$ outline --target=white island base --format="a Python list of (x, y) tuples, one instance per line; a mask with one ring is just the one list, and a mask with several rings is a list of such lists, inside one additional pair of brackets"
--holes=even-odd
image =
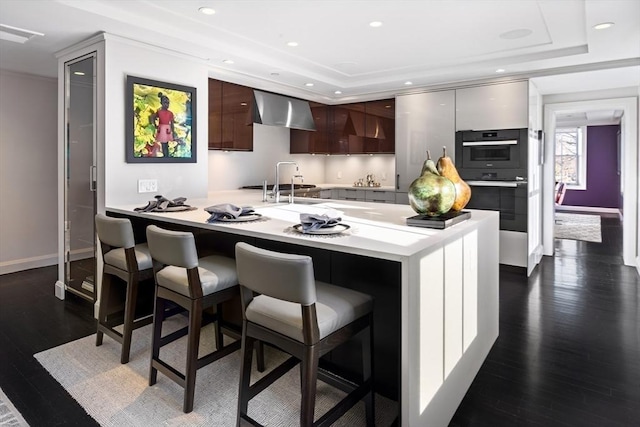
[[(134, 221), (137, 237), (144, 236), (144, 224), (155, 223), (169, 228), (192, 229), (205, 237), (208, 232), (216, 236), (212, 241), (221, 241), (221, 237), (252, 242), (260, 245), (314, 254), (314, 264), (322, 280), (332, 279), (334, 283), (372, 293), (375, 298), (376, 385), (381, 391), (397, 395), (400, 403), (400, 424), (404, 426), (447, 426), (498, 335), (498, 318), (499, 218), (497, 212), (473, 211), (470, 219), (443, 230), (436, 230), (406, 226), (406, 218), (415, 215), (409, 206), (360, 202), (326, 201), (316, 204), (272, 204), (259, 202), (260, 193), (247, 190), (215, 193), (205, 200), (186, 201), (198, 210), (169, 213), (140, 213), (132, 211), (135, 206), (114, 206), (106, 209), (111, 215), (130, 217)], [(341, 235), (323, 237), (302, 235), (292, 230), (302, 212), (320, 212), (327, 207), (341, 211), (343, 223), (350, 225), (350, 229)], [(252, 206), (266, 219), (245, 223), (206, 223), (209, 216), (202, 208), (221, 203)], [(369, 289), (359, 280), (361, 276), (372, 278), (380, 276), (379, 282)], [(231, 253), (232, 244), (226, 243), (227, 252)]]

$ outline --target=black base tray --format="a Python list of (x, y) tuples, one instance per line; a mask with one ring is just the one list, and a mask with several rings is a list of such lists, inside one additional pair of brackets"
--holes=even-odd
[(438, 216), (429, 216), (425, 214), (422, 214), (407, 218), (407, 225), (410, 226), (424, 227), (428, 228), (443, 229), (468, 219), (471, 217), (471, 212), (465, 211), (451, 211)]

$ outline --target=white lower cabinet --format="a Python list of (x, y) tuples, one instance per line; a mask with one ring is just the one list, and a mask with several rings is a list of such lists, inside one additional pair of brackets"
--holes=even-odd
[(371, 202), (386, 203), (395, 203), (396, 195), (395, 191), (378, 190), (374, 190), (366, 189), (365, 192), (365, 201)]
[(343, 188), (338, 190), (338, 199), (343, 200), (365, 201), (365, 189), (360, 189)]

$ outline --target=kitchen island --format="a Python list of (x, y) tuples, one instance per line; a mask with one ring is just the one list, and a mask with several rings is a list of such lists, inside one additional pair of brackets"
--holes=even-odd
[[(260, 202), (261, 191), (244, 190), (211, 193), (208, 199), (186, 201), (198, 209), (184, 212), (140, 213), (133, 210), (136, 206), (113, 206), (107, 208), (107, 214), (132, 218), (137, 239), (144, 239), (144, 227), (151, 222), (170, 228), (193, 230), (200, 250), (211, 248), (232, 255), (235, 242), (244, 241), (269, 249), (307, 254), (313, 256), (317, 279), (369, 293), (375, 297), (375, 362), (376, 392), (400, 401), (400, 425), (446, 426), (450, 420), (498, 335), (498, 212), (473, 211), (470, 219), (443, 230), (406, 226), (406, 218), (415, 214), (409, 206), (361, 202), (299, 199), (295, 204)], [(299, 213), (322, 213), (326, 208), (341, 212), (342, 222), (351, 227), (341, 234), (321, 236), (301, 234), (292, 227), (299, 223)], [(206, 223), (209, 215), (203, 208), (221, 203), (252, 206), (263, 217), (257, 221), (237, 223)], [(329, 355), (327, 363), (343, 369), (347, 377), (356, 360), (352, 363), (354, 347)]]

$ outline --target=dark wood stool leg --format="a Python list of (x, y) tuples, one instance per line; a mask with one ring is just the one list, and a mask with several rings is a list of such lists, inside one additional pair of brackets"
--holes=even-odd
[(193, 410), (198, 357), (198, 351), (200, 339), (200, 332), (202, 321), (202, 299), (197, 299), (192, 301), (189, 313), (189, 319), (188, 342), (186, 366), (185, 375), (185, 388), (183, 410), (186, 414)]
[[(107, 316), (109, 311), (109, 297), (111, 290), (111, 275), (107, 274), (103, 274), (100, 295), (100, 303), (98, 317), (98, 326), (106, 323)], [(103, 342), (103, 332), (98, 328), (96, 335), (96, 346), (100, 346)]]
[(124, 319), (122, 337), (123, 335), (121, 354), (121, 363), (124, 364), (128, 363), (130, 354), (131, 341), (133, 329), (133, 325), (135, 318), (135, 308), (137, 299), (138, 287), (138, 281), (136, 276), (132, 274), (129, 274), (129, 279), (127, 284), (126, 293)]
[(220, 302), (216, 307), (216, 320), (214, 326), (215, 335), (216, 339), (216, 347), (215, 345), (216, 350), (220, 350), (224, 345), (223, 339), (223, 335), (220, 324), (222, 319), (222, 305)]
[(264, 345), (262, 341), (255, 341), (255, 345), (254, 345), (256, 353), (257, 370), (260, 372), (264, 372), (265, 370), (264, 347)]
[(312, 426), (314, 419), (318, 364), (319, 355), (315, 346), (305, 346), (305, 348), (301, 363), (301, 388), (302, 394), (300, 420), (300, 425), (303, 427)]
[(157, 380), (157, 369), (153, 365), (154, 360), (159, 360), (160, 342), (162, 334), (162, 324), (164, 319), (165, 305), (165, 300), (157, 296), (158, 290), (156, 286), (156, 293), (154, 307), (153, 327), (152, 346), (151, 361), (149, 381), (149, 385), (151, 386), (155, 384)]
[(374, 341), (373, 330), (373, 316), (369, 314), (369, 323), (368, 330), (364, 330), (364, 337), (362, 341), (363, 374), (363, 381), (369, 380), (372, 388), (364, 398), (367, 426), (371, 427), (375, 425), (375, 407), (374, 403), (375, 395), (374, 389), (373, 358), (374, 350), (373, 345)]
[(240, 427), (242, 416), (247, 414), (248, 406), (251, 371), (253, 350), (255, 339), (246, 336), (246, 321), (244, 321), (242, 338), (241, 339), (241, 352), (242, 358), (241, 362), (239, 386), (237, 420), (236, 425)]

